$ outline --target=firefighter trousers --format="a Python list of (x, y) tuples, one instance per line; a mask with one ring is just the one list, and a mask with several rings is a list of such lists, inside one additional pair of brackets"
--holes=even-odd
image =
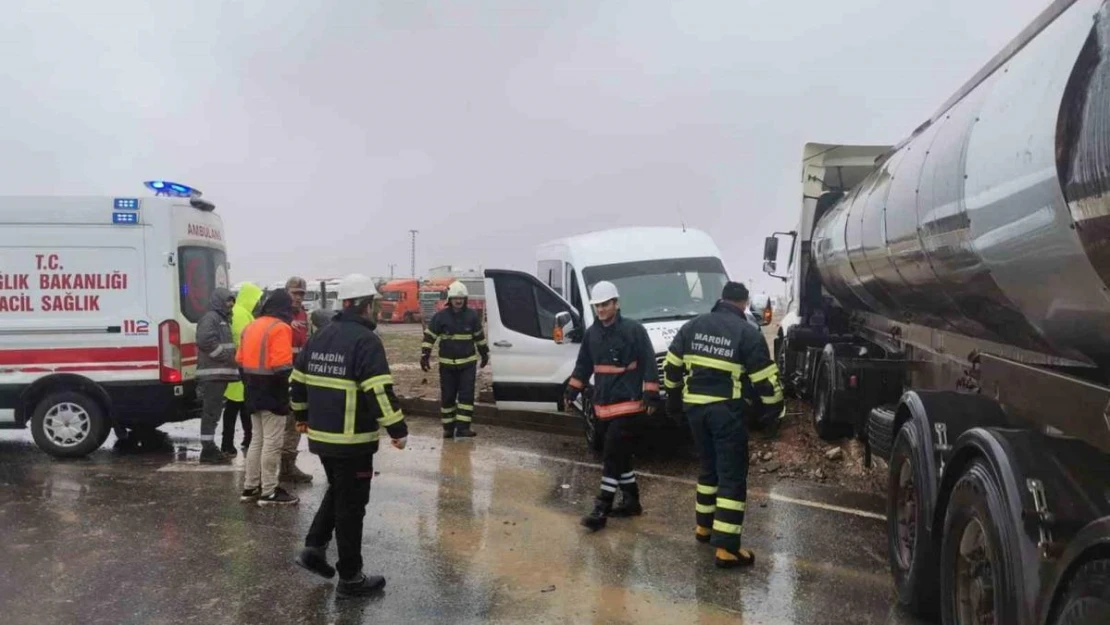
[(363, 562), (361, 553), (364, 515), (369, 500), (373, 470), (373, 454), (366, 454), (350, 457), (319, 456), (327, 476), (328, 486), (305, 540), (305, 546), (326, 549), (333, 535), (336, 539), (338, 556), (336, 567), (341, 579), (350, 580), (356, 578), (362, 570)]
[(638, 430), (638, 415), (630, 415), (615, 418), (607, 421), (602, 456), (602, 477), (598, 500), (606, 509), (610, 509), (619, 488), (624, 497), (639, 497), (639, 492), (632, 464), (632, 454), (633, 446)]
[(457, 424), (471, 424), (474, 408), (477, 363), (469, 363), (461, 366), (440, 365), (439, 369), (441, 392), (441, 417), (445, 429), (451, 429)]
[(701, 465), (696, 492), (696, 522), (701, 531), (712, 530), (711, 544), (735, 552), (739, 551), (745, 510), (748, 467), (748, 432), (742, 416), (740, 401), (722, 401), (705, 405), (691, 406), (686, 412)]

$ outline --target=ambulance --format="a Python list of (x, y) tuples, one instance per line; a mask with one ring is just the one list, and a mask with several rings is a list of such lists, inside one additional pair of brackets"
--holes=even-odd
[(200, 416), (196, 388), (196, 324), (208, 308), (213, 288), (229, 286), (223, 225), (212, 204), (187, 185), (152, 180), (145, 185), (156, 194), (152, 197), (0, 197), (0, 428), (30, 428), (36, 445), (55, 457), (82, 457), (99, 448), (114, 429), (119, 434), (152, 430), (159, 425)]

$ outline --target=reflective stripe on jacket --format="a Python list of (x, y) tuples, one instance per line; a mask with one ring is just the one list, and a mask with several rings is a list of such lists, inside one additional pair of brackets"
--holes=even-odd
[(439, 344), (438, 362), (442, 366), (461, 366), (476, 362), (490, 350), (483, 330), (480, 314), (465, 306), (457, 312), (449, 306), (434, 315), (425, 330), (421, 353), (430, 354), (437, 340)]
[(596, 320), (587, 331), (580, 348), (575, 368), (568, 385), (579, 390), (584, 389), (592, 374), (594, 381), (594, 413), (600, 419), (610, 419), (645, 411), (644, 393), (657, 393), (659, 389), (657, 368), (652, 344), (644, 326), (637, 321), (625, 318), (618, 312), (615, 320), (609, 327)]
[(716, 304), (711, 312), (692, 319), (678, 331), (666, 355), (664, 367), (664, 384), (669, 392), (682, 392), (684, 406), (699, 405), (741, 399), (748, 382), (759, 396), (764, 409), (782, 411), (784, 402), (777, 366), (771, 359), (766, 341), (761, 331), (747, 321), (743, 311), (731, 304), (721, 301)]
[(312, 335), (298, 356), (290, 379), (292, 406), (298, 421), (308, 421), (309, 450), (320, 455), (339, 456), (372, 453), (378, 450), (379, 427), (384, 427), (393, 439), (407, 436), (407, 429), (380, 338), (373, 331), (373, 324), (346, 309), (325, 327)]

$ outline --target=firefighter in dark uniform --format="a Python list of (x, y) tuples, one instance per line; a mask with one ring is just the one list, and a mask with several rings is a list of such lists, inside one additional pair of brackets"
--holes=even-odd
[[(593, 411), (598, 419), (607, 423), (603, 451), (603, 466), (600, 490), (592, 512), (581, 520), (581, 524), (593, 531), (605, 528), (608, 516), (621, 517), (636, 516), (642, 513), (638, 487), (632, 465), (631, 443), (635, 436), (640, 415), (653, 413), (659, 401), (659, 383), (654, 351), (646, 329), (637, 321), (625, 318), (620, 314), (617, 287), (610, 282), (602, 281), (593, 286), (590, 297), (597, 319), (585, 333), (573, 373), (568, 383), (566, 405), (568, 411), (593, 375)], [(613, 506), (618, 487), (622, 494), (620, 506)]]
[[(766, 424), (780, 420), (784, 414), (784, 399), (776, 365), (771, 359), (763, 333), (745, 319), (749, 293), (743, 284), (730, 282), (724, 286), (721, 298), (711, 311), (687, 322), (675, 336), (665, 358), (664, 377), (669, 412), (686, 412), (701, 463), (701, 471), (696, 489), (696, 539), (716, 546), (715, 563), (720, 569), (753, 564), (755, 554), (740, 546), (745, 507), (748, 466), (748, 431), (745, 418)], [(745, 388), (754, 391), (760, 399), (747, 408), (743, 395)]]
[(426, 372), (430, 370), (431, 351), (438, 339), (439, 343), (438, 357), (441, 394), (441, 413), (444, 438), (476, 436), (471, 427), (474, 410), (476, 374), (480, 359), (480, 367), (487, 367), (489, 360), (489, 348), (482, 326), (481, 316), (467, 305), (468, 291), (461, 282), (455, 281), (448, 288), (449, 306), (436, 313), (426, 327), (422, 346), (421, 369)]
[[(395, 449), (405, 449), (408, 432), (393, 384), (383, 345), (374, 331), (373, 302), (377, 292), (374, 282), (366, 276), (353, 274), (342, 279), (338, 294), (342, 309), (328, 325), (310, 337), (296, 359), (290, 379), (291, 405), (300, 431), (307, 434), (309, 450), (319, 456), (327, 477), (328, 487), (295, 563), (329, 580), (338, 571), (337, 594), (345, 596), (368, 596), (385, 586), (384, 577), (364, 575), (361, 548), (365, 510), (369, 498), (373, 473), (373, 456), (379, 445), (379, 427), (385, 427)], [(339, 558), (334, 568), (327, 562), (326, 551), (334, 533)]]

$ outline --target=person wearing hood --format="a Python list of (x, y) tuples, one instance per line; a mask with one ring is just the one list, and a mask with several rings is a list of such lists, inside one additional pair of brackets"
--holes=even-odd
[[(225, 394), (226, 401), (223, 416), (222, 442), (221, 449), (225, 454), (236, 455), (236, 448), (234, 444), (235, 422), (238, 418), (242, 424), (243, 436), (241, 447), (245, 454), (250, 445), (252, 434), (252, 426), (250, 414), (245, 408), (244, 395), (244, 385), (240, 380), (228, 384)], [(243, 331), (254, 319), (253, 310), (263, 296), (263, 290), (253, 283), (245, 282), (240, 286), (231, 315), (231, 332), (237, 350), (238, 349)]]
[(236, 349), (231, 326), (231, 311), (235, 298), (227, 288), (218, 287), (213, 290), (210, 300), (210, 309), (199, 320), (196, 331), (198, 357), (197, 372), (198, 390), (202, 403), (201, 435), (202, 449), (200, 459), (201, 463), (221, 463), (230, 460), (215, 444), (215, 429), (219, 422), (225, 394), (229, 382), (238, 381), (239, 373), (235, 357)]
[(279, 469), (286, 422), (290, 414), (289, 377), (293, 368), (293, 300), (285, 290), (277, 290), (262, 303), (259, 316), (247, 326), (242, 335), (236, 358), (243, 375), (246, 406), (251, 415), (253, 436), (247, 454), (242, 502), (257, 501), (259, 506), (295, 504), (300, 500), (279, 487)]

